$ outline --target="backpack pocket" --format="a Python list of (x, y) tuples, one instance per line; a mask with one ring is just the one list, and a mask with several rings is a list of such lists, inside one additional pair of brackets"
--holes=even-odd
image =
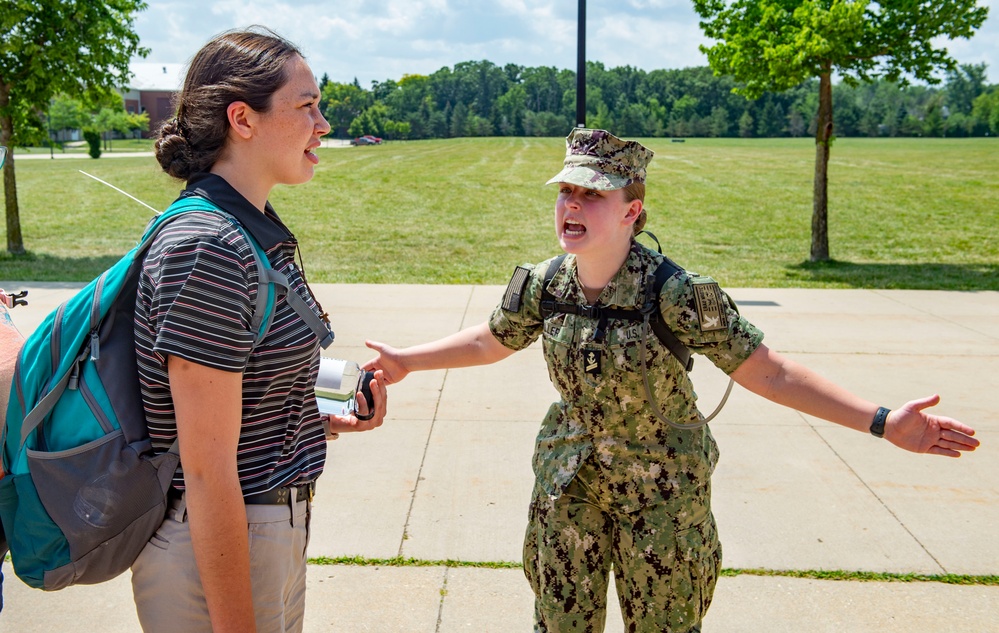
[[(44, 568), (44, 589), (53, 591), (75, 583), (92, 584), (108, 580), (127, 570), (165, 517), (167, 506), (166, 495), (179, 458), (174, 452), (153, 456), (126, 444), (122, 431), (117, 431), (72, 449), (57, 452), (27, 451), (31, 484), (45, 512), (64, 537), (69, 551), (69, 562), (54, 562)], [(143, 449), (148, 448), (148, 442), (139, 443)]]

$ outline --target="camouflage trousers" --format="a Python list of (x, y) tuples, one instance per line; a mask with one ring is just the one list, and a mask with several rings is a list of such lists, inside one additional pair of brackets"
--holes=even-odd
[(559, 498), (553, 500), (537, 484), (532, 499), (524, 547), (524, 569), (535, 595), (535, 633), (601, 633), (604, 629), (609, 576), (613, 567), (615, 584), (626, 631), (634, 633), (699, 633), (701, 620), (709, 607), (721, 565), (721, 549), (710, 507), (684, 508), (692, 522), (678, 529), (675, 508), (652, 505), (630, 514), (613, 511), (613, 503), (600, 495), (578, 474)]

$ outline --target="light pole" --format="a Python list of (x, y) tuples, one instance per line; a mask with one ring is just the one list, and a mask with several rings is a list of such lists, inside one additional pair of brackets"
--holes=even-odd
[(586, 0), (578, 0), (577, 58), (577, 79), (576, 120), (576, 127), (582, 128), (586, 126), (585, 120), (586, 116), (586, 84), (585, 67), (586, 63), (585, 54), (585, 38), (586, 30), (585, 26), (586, 18)]

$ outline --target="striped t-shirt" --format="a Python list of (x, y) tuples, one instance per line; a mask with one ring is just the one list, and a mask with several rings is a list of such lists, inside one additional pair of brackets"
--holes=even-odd
[[(165, 359), (171, 355), (202, 365), (243, 374), (242, 423), (237, 450), (237, 468), (244, 496), (283, 486), (315, 480), (322, 471), (326, 453), (325, 438), (313, 392), (318, 366), (318, 339), (282, 296), (276, 301), (273, 321), (267, 334), (251, 353), (254, 335), (249, 328), (259, 283), (251, 245), (231, 220), (213, 212), (191, 211), (170, 222), (155, 239), (144, 261), (137, 292), (135, 337), (139, 378), (150, 435), (156, 451), (167, 451), (178, 436)], [(259, 212), (220, 177), (203, 173), (190, 180), (185, 196), (192, 193), (208, 198), (231, 214), (260, 243), (273, 267), (287, 276), (291, 285), (319, 315), (319, 309), (294, 261), (296, 240), (268, 206), (266, 215)], [(184, 489), (183, 462), (173, 478), (173, 487)]]

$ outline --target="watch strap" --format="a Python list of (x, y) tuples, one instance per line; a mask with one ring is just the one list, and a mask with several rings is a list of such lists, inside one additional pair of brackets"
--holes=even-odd
[(880, 438), (884, 438), (886, 420), (890, 412), (890, 409), (883, 407), (879, 407), (874, 417), (870, 427), (870, 433), (876, 437)]

